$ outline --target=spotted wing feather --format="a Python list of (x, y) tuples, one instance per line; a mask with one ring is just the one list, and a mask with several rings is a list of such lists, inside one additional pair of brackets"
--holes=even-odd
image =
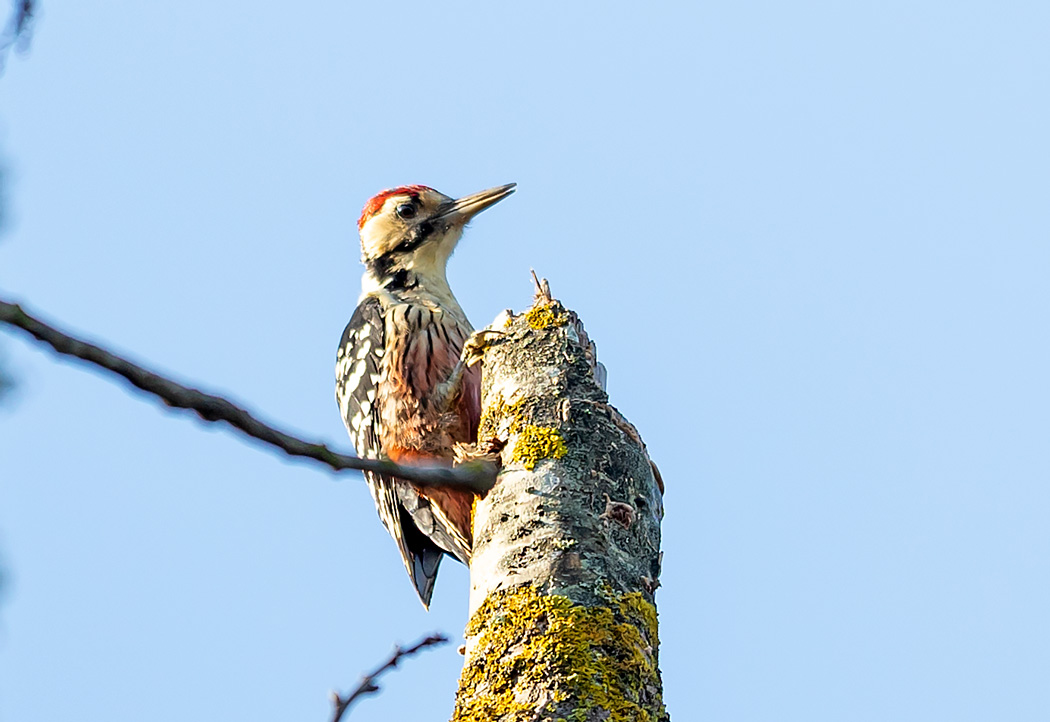
[[(380, 388), (383, 355), (385, 348), (383, 310), (379, 299), (370, 296), (362, 300), (345, 329), (337, 352), (336, 367), (336, 399), (356, 452), (364, 458), (385, 458), (381, 445)], [(408, 573), (424, 606), (429, 605), (443, 551), (417, 528), (400, 499), (419, 496), (406, 482), (387, 475), (365, 472), (365, 477), (382, 522), (397, 544)]]

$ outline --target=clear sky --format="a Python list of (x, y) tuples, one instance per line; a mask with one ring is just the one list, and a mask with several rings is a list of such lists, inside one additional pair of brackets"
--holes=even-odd
[[(360, 289), (355, 217), (370, 195), (393, 184), (424, 183), (456, 196), (513, 180), (519, 192), (474, 222), (450, 266), (450, 281), (476, 326), (530, 301), (529, 267), (550, 279), (555, 295), (581, 314), (608, 369), (611, 399), (640, 429), (667, 482), (663, 585), (658, 594), (666, 700), (674, 720), (1050, 720), (1050, 285), (1050, 4), (1045, 2), (429, 3), (84, 1), (44, 3), (30, 55), (12, 59), (0, 81), (0, 135), (11, 220), (0, 242), (0, 288), (50, 317), (188, 381), (226, 393), (301, 433), (348, 446), (333, 398), (334, 349)], [(398, 642), (440, 629), (458, 640), (404, 666), (353, 720), (447, 720), (461, 660), (454, 650), (466, 622), (467, 571), (445, 563), (430, 614), (422, 610), (359, 476), (333, 477), (171, 412), (3, 333), (0, 348), (20, 387), (0, 411), (0, 559), (8, 581), (0, 605), (0, 720), (325, 719), (330, 688), (348, 688)]]

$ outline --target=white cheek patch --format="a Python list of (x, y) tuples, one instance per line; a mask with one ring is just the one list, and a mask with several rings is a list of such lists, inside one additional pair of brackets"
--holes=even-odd
[(389, 238), (392, 230), (390, 220), (381, 211), (371, 218), (361, 227), (360, 233), (363, 255), (367, 257), (375, 257), (381, 255), (388, 250)]
[(392, 250), (400, 241), (405, 229), (404, 225), (396, 216), (395, 208), (402, 203), (412, 200), (412, 195), (392, 195), (385, 200), (382, 207), (360, 227), (360, 235), (362, 246), (363, 256), (374, 258), (385, 254)]

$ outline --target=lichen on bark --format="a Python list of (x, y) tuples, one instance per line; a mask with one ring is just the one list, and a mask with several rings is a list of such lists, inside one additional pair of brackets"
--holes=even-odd
[(457, 697), (454, 722), (505, 722), (531, 720), (578, 722), (643, 720), (653, 722), (667, 721), (658, 664), (657, 616), (654, 596), (660, 569), (660, 523), (663, 513), (662, 497), (647, 454), (636, 432), (608, 403), (606, 392), (596, 383), (594, 350), (577, 316), (556, 301), (541, 296), (533, 308), (499, 326), (502, 334), (488, 344), (483, 361), (481, 446), (501, 447), (503, 468), (495, 487), (475, 506), (469, 623), (466, 630), (466, 660)]
[(531, 720), (549, 709), (556, 719), (578, 722), (601, 718), (615, 722), (655, 722), (654, 703), (659, 703), (661, 684), (657, 661), (656, 607), (637, 592), (622, 594), (609, 593), (606, 606), (574, 604), (568, 597), (556, 594), (542, 595), (530, 584), (492, 594), (471, 619), (466, 635), (478, 637), (473, 659), (464, 668), (456, 720)]

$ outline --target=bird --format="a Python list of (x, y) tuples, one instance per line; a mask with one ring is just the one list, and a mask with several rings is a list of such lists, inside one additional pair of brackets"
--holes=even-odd
[[(396, 463), (452, 466), (455, 443), (474, 443), (480, 418), (480, 368), (466, 359), (474, 330), (448, 284), (446, 266), (467, 225), (476, 215), (512, 194), (517, 184), (511, 183), (455, 199), (424, 185), (406, 185), (382, 191), (366, 202), (358, 222), (364, 271), (359, 302), (342, 335), (336, 356), (336, 401), (358, 456), (391, 460)], [(440, 563), (446, 554), (469, 566), (472, 544), (473, 492), (450, 488), (422, 488), (392, 475), (364, 472), (381, 521), (395, 541), (411, 581), (425, 609), (429, 607)]]

